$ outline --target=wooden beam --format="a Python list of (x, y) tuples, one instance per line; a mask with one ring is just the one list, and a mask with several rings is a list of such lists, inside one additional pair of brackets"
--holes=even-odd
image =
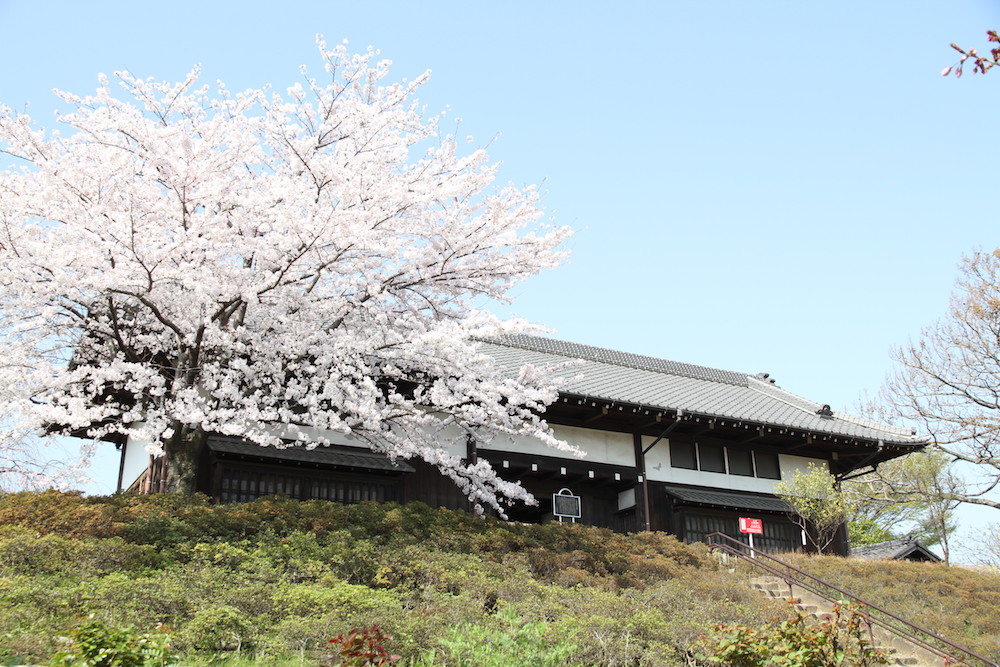
[(608, 415), (608, 406), (603, 406), (598, 414), (596, 414), (583, 420), (583, 423), (592, 423), (601, 419)]

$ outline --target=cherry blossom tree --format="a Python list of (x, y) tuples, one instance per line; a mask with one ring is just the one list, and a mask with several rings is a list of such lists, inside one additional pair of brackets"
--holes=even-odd
[[(23, 430), (6, 415), (0, 415), (0, 492), (12, 492), (33, 489), (59, 488), (66, 489), (88, 482), (85, 473), (86, 454), (74, 457), (67, 461), (65, 448), (57, 447), (61, 443), (45, 441), (30, 430)], [(56, 445), (51, 448), (45, 446), (49, 444)]]
[(539, 415), (558, 392), (550, 369), (502, 370), (478, 348), (477, 340), (532, 330), (524, 321), (504, 321), (481, 309), (506, 300), (511, 287), (564, 258), (560, 245), (570, 231), (544, 224), (535, 187), (496, 186), (497, 168), (482, 150), (461, 151), (455, 138), (440, 131), (442, 116), (426, 116), (414, 95), (429, 76), (388, 83), (388, 63), (373, 49), (359, 55), (318, 42), (326, 73), (277, 93), (267, 88), (236, 93), (199, 84), (197, 69), (180, 83), (160, 83), (118, 71), (90, 96), (57, 93), (73, 109), (58, 118), (63, 131), (38, 129), (28, 116), (0, 107), (0, 149), (19, 164), (0, 172), (0, 384), (9, 389), (1, 408), (16, 417), (17, 428), (98, 438), (126, 436), (151, 443), (155, 491), (192, 491), (197, 463), (208, 433), (238, 436), (263, 446), (323, 445), (335, 434), (347, 434), (394, 459), (421, 458), (451, 477), (475, 503), (497, 506), (505, 499), (531, 500), (520, 485), (501, 480), (485, 462), (470, 464), (448, 453), (448, 444), (520, 434), (566, 449)]
[[(981, 55), (975, 48), (963, 48), (952, 42), (951, 47), (961, 54), (959, 61), (941, 71), (942, 76), (953, 74), (958, 78), (962, 76), (965, 64), (971, 60), (973, 65), (973, 73), (985, 74), (996, 65), (1000, 63), (1000, 46), (991, 48), (988, 56)], [(989, 42), (1000, 44), (1000, 36), (995, 30), (990, 30), (986, 33)]]
[[(936, 481), (940, 498), (1000, 509), (1000, 502), (995, 493), (1000, 486), (1000, 250), (989, 252), (977, 252), (963, 260), (958, 287), (951, 297), (950, 312), (934, 325), (925, 328), (917, 340), (895, 351), (896, 369), (883, 385), (882, 398), (889, 413), (910, 423), (915, 423), (931, 437), (931, 447), (962, 467), (969, 479), (964, 483), (953, 474)], [(926, 496), (927, 490), (910, 483), (897, 486), (895, 491), (916, 497)]]

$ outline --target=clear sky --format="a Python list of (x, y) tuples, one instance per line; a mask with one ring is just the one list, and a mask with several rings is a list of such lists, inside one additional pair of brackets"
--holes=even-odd
[(518, 288), (512, 312), (548, 326), (561, 339), (749, 373), (767, 371), (784, 389), (849, 411), (864, 392), (875, 392), (890, 367), (889, 352), (945, 312), (962, 253), (997, 246), (995, 164), (1000, 74), (942, 78), (939, 71), (957, 60), (949, 42), (986, 49), (985, 30), (1000, 27), (1000, 3), (984, 0), (845, 0), (834, 4), (796, 1), (526, 2), (311, 2), (138, 2), (0, 0), (0, 101), (30, 113), (50, 126), (57, 103), (51, 88), (91, 93), (98, 73), (126, 69), (138, 75), (175, 81), (201, 63), (204, 82), (221, 79), (233, 90), (271, 83), (280, 90), (301, 79), (299, 64), (320, 69), (314, 35), (361, 50), (372, 44), (394, 62), (392, 78), (412, 78), (427, 69), (434, 71), (420, 98), (433, 113), (447, 106), (461, 136), (471, 135), (504, 165), (500, 176), (517, 184), (542, 183), (550, 220), (576, 228), (569, 263)]

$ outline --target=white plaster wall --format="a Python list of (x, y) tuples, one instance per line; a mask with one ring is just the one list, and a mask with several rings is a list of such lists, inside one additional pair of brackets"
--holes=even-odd
[[(551, 425), (555, 436), (577, 447), (585, 453), (584, 461), (631, 467), (635, 465), (634, 446), (631, 434), (559, 425)], [(506, 451), (531, 455), (571, 459), (579, 458), (572, 453), (555, 449), (534, 438), (526, 436), (509, 437), (501, 435), (495, 438), (492, 443), (478, 445), (481, 450)], [(309, 427), (296, 427), (295, 431), (310, 439), (327, 438), (332, 444), (357, 447), (368, 447), (364, 443), (351, 436), (329, 431), (322, 431)], [(436, 441), (446, 445), (447, 452), (455, 456), (466, 457), (466, 445), (460, 429), (453, 426), (443, 429)], [(292, 439), (296, 437), (291, 428), (284, 427), (273, 430), (275, 434), (283, 438)]]
[[(634, 467), (635, 460), (632, 436), (628, 434), (567, 426), (553, 425), (552, 429), (556, 437), (577, 447), (587, 454), (583, 460), (590, 462)], [(521, 436), (511, 438), (498, 437), (491, 444), (480, 446), (481, 449), (507, 451), (532, 455), (572, 459), (577, 458), (573, 453), (554, 449), (533, 438)]]
[(819, 466), (825, 470), (829, 471), (829, 467), (827, 462), (823, 460), (784, 454), (779, 454), (779, 464), (783, 479), (789, 479), (797, 472), (807, 473), (809, 464), (814, 464)]
[[(302, 426), (292, 428), (287, 426), (274, 430), (275, 434), (285, 439), (294, 440), (298, 437), (296, 433), (300, 434), (308, 440), (318, 441), (324, 438), (333, 445), (363, 448), (369, 450), (368, 444), (350, 435), (328, 430)], [(466, 445), (460, 431), (457, 427), (450, 427), (442, 431), (439, 442), (448, 444), (445, 448), (452, 456), (465, 457), (467, 453)]]
[(119, 491), (127, 489), (148, 467), (150, 455), (145, 449), (149, 442), (142, 440), (137, 440), (129, 438), (125, 444), (123, 453), (124, 459), (124, 465), (122, 469), (122, 485)]
[[(577, 447), (586, 453), (584, 461), (633, 467), (635, 463), (633, 440), (630, 434), (567, 426), (553, 425), (552, 429), (556, 437)], [(507, 437), (500, 435), (492, 443), (479, 445), (480, 450), (507, 451), (524, 454), (571, 459), (579, 458), (572, 453), (551, 448), (537, 439), (526, 436)], [(444, 444), (450, 454), (461, 457), (466, 455), (466, 445), (460, 429), (456, 427), (448, 427), (439, 434), (437, 441)], [(364, 443), (344, 434), (301, 427), (299, 431), (307, 437), (319, 439), (320, 435), (327, 437), (332, 443), (345, 446), (366, 447)], [(292, 438), (291, 430), (286, 429), (275, 432), (281, 437)]]
[(645, 466), (648, 479), (655, 481), (677, 481), (670, 479), (671, 471), (670, 464), (669, 441), (666, 437), (656, 442), (656, 438), (649, 436), (643, 436), (642, 442), (642, 446), (644, 450), (652, 445), (652, 448), (645, 454)]

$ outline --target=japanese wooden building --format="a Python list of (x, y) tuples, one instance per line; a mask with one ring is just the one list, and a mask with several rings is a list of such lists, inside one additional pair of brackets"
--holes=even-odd
[[(531, 440), (509, 440), (456, 453), (470, 460), (487, 460), (504, 478), (518, 481), (540, 501), (537, 507), (517, 506), (509, 510), (511, 520), (539, 522), (553, 519), (554, 514), (580, 514), (574, 520), (620, 531), (661, 530), (691, 543), (716, 530), (739, 538), (739, 517), (762, 519), (765, 531), (754, 544), (769, 551), (800, 550), (803, 544), (801, 531), (788, 517), (788, 505), (774, 495), (774, 484), (815, 462), (841, 478), (886, 460), (920, 449), (926, 442), (911, 431), (844, 415), (783, 390), (765, 375), (749, 375), (537, 337), (519, 336), (481, 344), (513, 376), (525, 364), (544, 366), (575, 360), (572, 379), (544, 415), (556, 434), (588, 454), (582, 459)], [(242, 501), (277, 493), (304, 499), (326, 499), (347, 503), (365, 501), (418, 501), (451, 508), (467, 507), (467, 502), (453, 483), (423, 461), (393, 462), (344, 438), (337, 445), (309, 450), (264, 448), (232, 438), (210, 437), (200, 476), (199, 489), (220, 502)], [(139, 488), (149, 459), (141, 446), (123, 446), (121, 487)], [(842, 538), (836, 548), (846, 556), (848, 546)]]

